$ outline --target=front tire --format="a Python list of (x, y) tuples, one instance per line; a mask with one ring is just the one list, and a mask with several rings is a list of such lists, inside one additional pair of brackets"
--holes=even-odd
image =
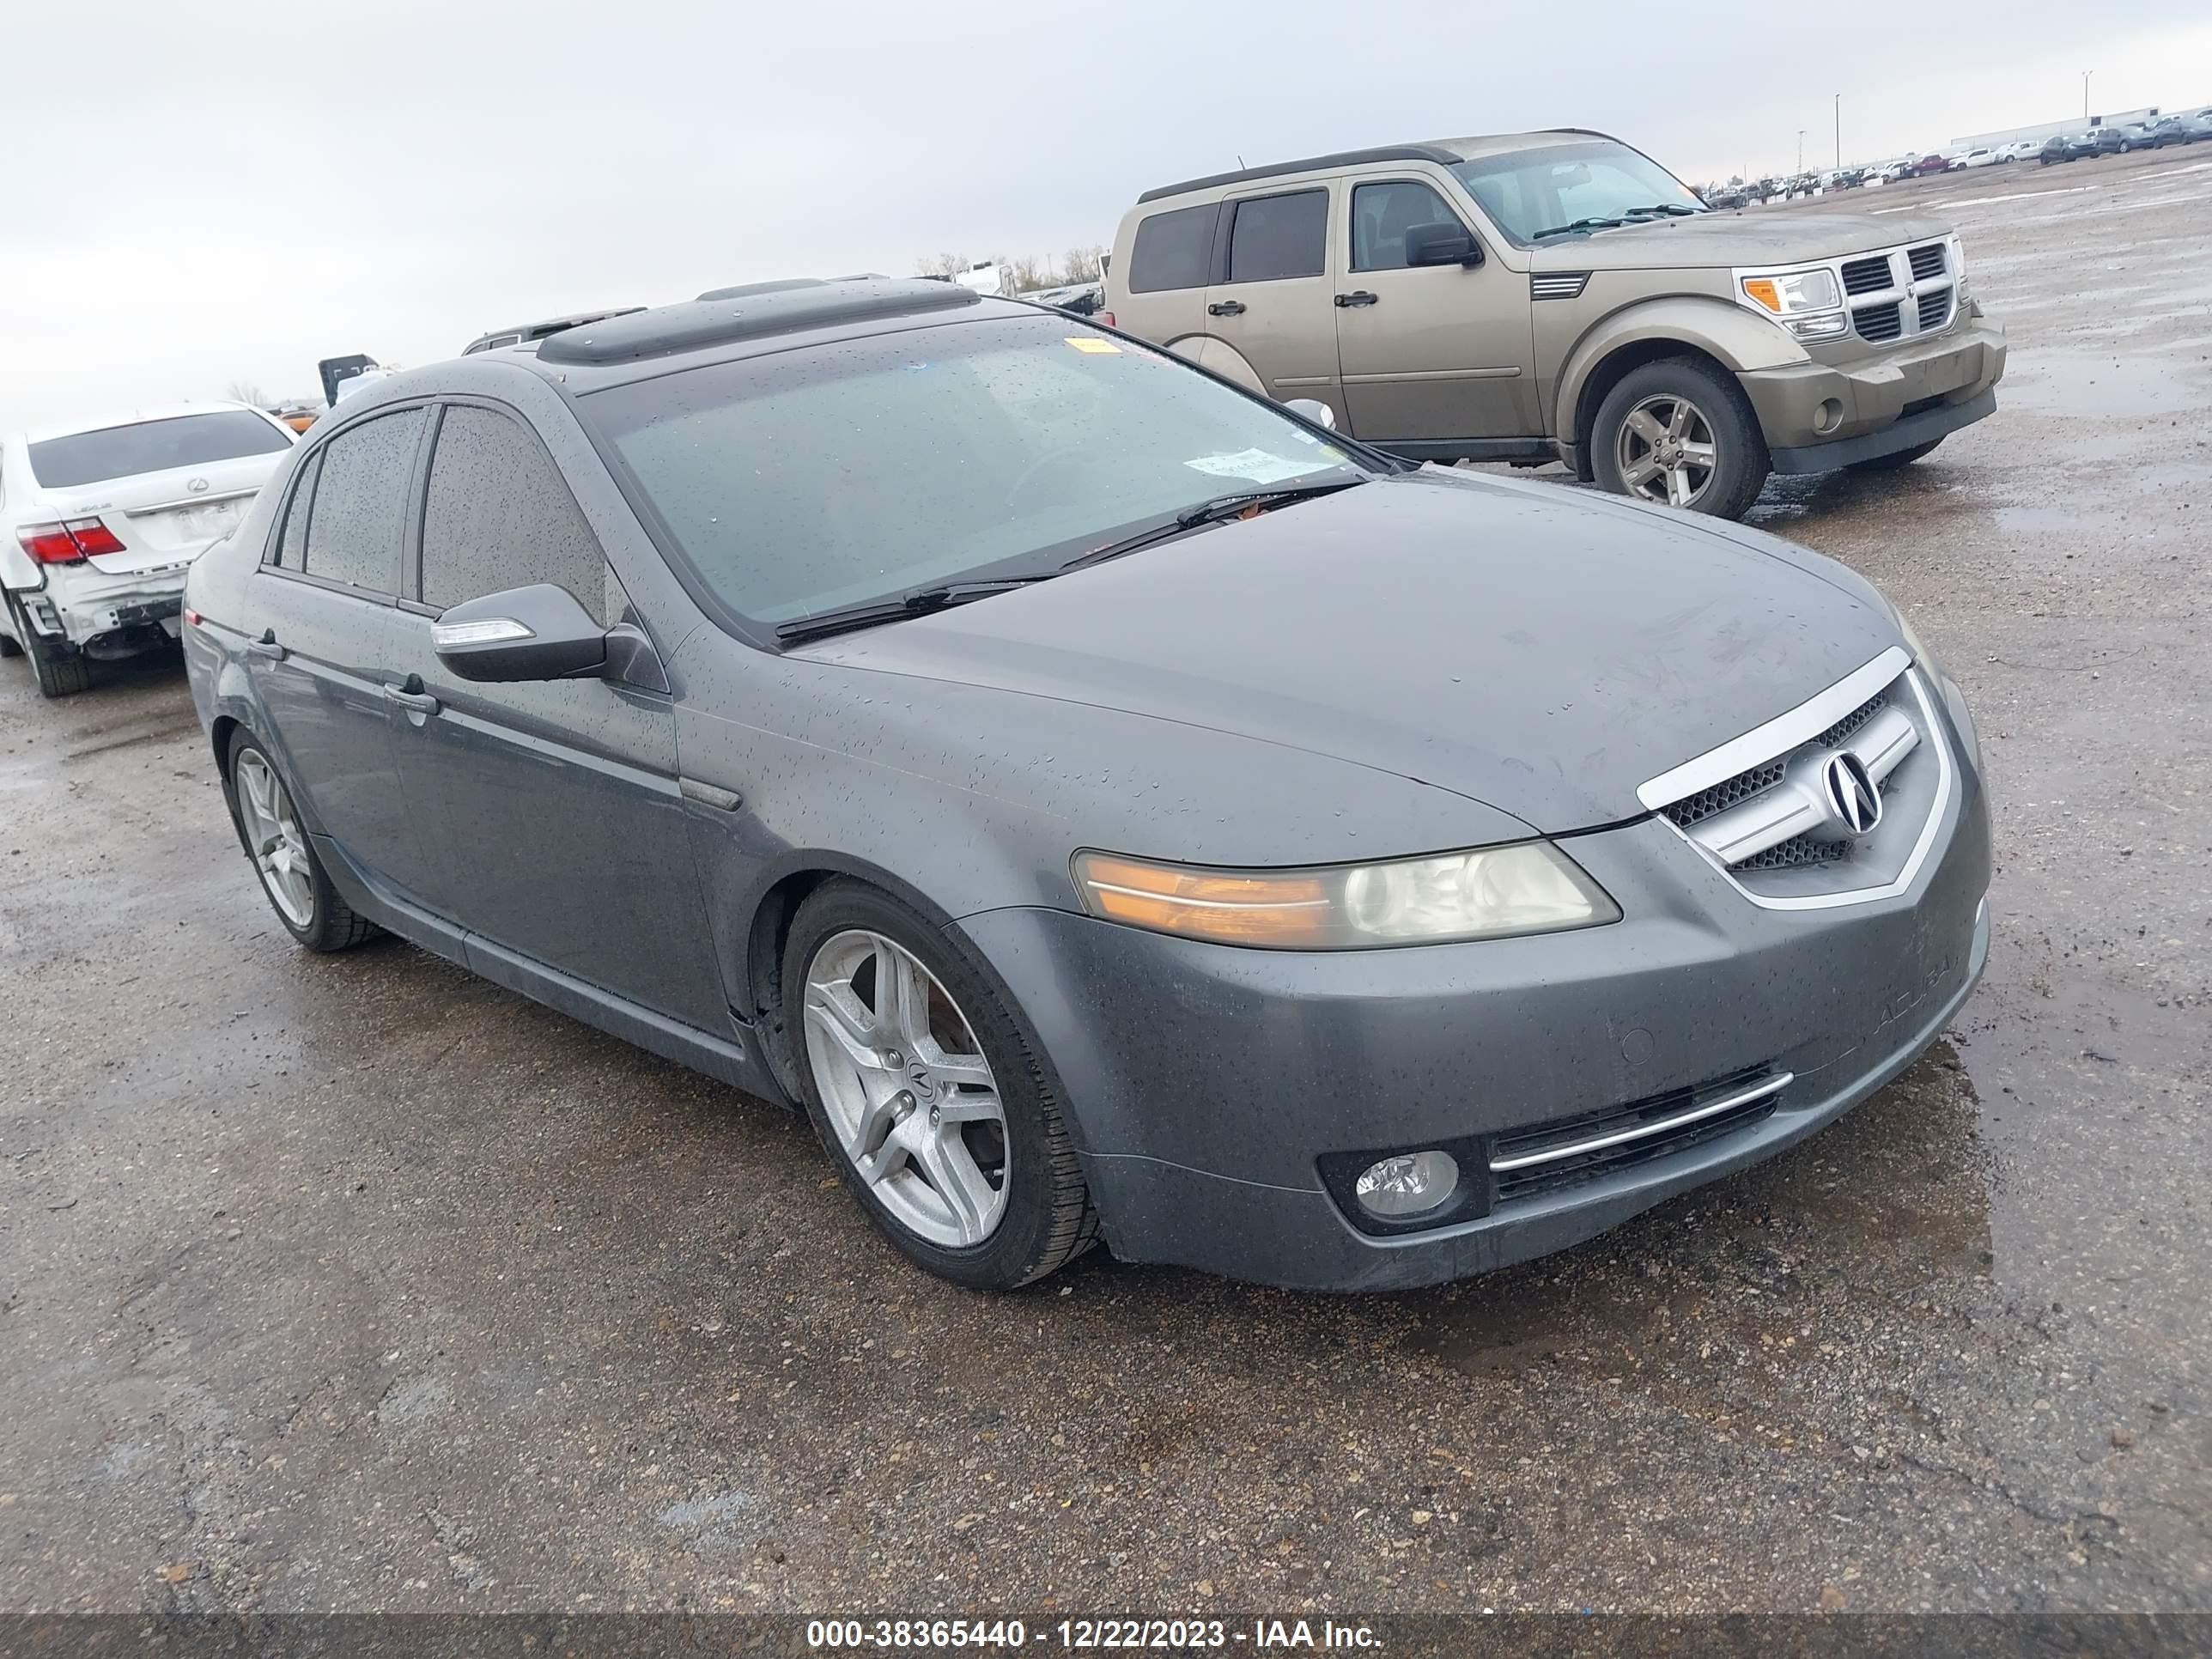
[(807, 1114), (847, 1187), (881, 1232), (916, 1266), (958, 1285), (981, 1290), (1010, 1291), (1047, 1276), (1095, 1242), (1098, 1224), (1054, 1093), (1000, 989), (947, 934), (892, 896), (858, 881), (837, 878), (814, 891), (795, 915), (781, 966), (785, 1023)]
[(1850, 464), (1849, 470), (1859, 471), (1887, 471), (1899, 470), (1918, 460), (1933, 451), (1944, 441), (1940, 437), (1890, 453), (1869, 459)]
[(1592, 474), (1601, 488), (1651, 503), (1669, 505), (1727, 519), (1740, 519), (1756, 500), (1771, 469), (1767, 448), (1754, 412), (1734, 377), (1695, 358), (1675, 357), (1648, 363), (1631, 371), (1609, 392), (1598, 410), (1591, 440)]
[(298, 943), (318, 953), (337, 952), (357, 945), (378, 932), (374, 923), (355, 913), (337, 892), (290, 799), (287, 786), (258, 743), (242, 729), (234, 732), (223, 777), (226, 797), (241, 842), (282, 924)]

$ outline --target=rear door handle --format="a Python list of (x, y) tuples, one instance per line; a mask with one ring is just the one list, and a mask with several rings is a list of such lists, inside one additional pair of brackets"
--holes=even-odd
[(288, 649), (276, 641), (273, 630), (265, 629), (260, 639), (247, 641), (247, 648), (256, 654), (277, 661), (285, 660), (289, 654)]
[[(426, 715), (434, 715), (440, 713), (442, 705), (434, 696), (387, 684), (382, 688), (385, 699), (412, 712)], [(413, 684), (420, 684), (419, 678), (411, 678)]]
[(1379, 296), (1371, 291), (1362, 290), (1337, 295), (1334, 298), (1334, 303), (1338, 307), (1347, 308), (1371, 306), (1377, 302)]
[(1215, 316), (1235, 316), (1243, 314), (1247, 308), (1243, 302), (1232, 300), (1208, 304), (1208, 313)]

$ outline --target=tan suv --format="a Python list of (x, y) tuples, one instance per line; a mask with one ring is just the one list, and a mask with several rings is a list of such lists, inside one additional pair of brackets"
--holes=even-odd
[(1769, 474), (1904, 466), (1994, 409), (2006, 340), (1970, 296), (1959, 240), (1944, 222), (1916, 216), (1714, 211), (1650, 157), (1603, 134), (1570, 130), (1393, 146), (1246, 169), (1147, 191), (1120, 223), (1108, 281), (1106, 320), (1273, 398), (1322, 402), (1351, 434), (1414, 459), (1562, 462), (1609, 489), (1723, 516), (1747, 511)]

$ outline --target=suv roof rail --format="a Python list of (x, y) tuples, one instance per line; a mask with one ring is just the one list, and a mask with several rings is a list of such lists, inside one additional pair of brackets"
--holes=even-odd
[(736, 304), (728, 299), (692, 301), (636, 312), (597, 325), (573, 329), (547, 338), (537, 355), (542, 363), (604, 366), (623, 363), (764, 337), (902, 315), (960, 308), (978, 303), (981, 296), (959, 285), (908, 279), (884, 278), (830, 282), (813, 280), (745, 285), (754, 290)]
[(1462, 158), (1435, 144), (1402, 144), (1334, 153), (1210, 175), (1158, 187), (1139, 194), (1139, 204), (1197, 190), (1329, 167), (1353, 165), (1376, 161), (1428, 161), (1449, 165)]

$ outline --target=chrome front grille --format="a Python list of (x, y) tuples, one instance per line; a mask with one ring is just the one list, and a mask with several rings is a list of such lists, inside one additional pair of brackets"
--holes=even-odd
[(1489, 1166), (1498, 1206), (1597, 1180), (1623, 1170), (1650, 1163), (1734, 1133), (1770, 1115), (1793, 1079), (1791, 1073), (1760, 1067), (1705, 1085), (1683, 1088), (1497, 1135), (1490, 1142)]
[(1912, 277), (1917, 281), (1926, 281), (1943, 275), (1947, 268), (1946, 249), (1942, 243), (1937, 242), (1911, 247), (1908, 255)]
[(1893, 301), (1881, 305), (1855, 309), (1852, 314), (1854, 327), (1862, 338), (1873, 343), (1893, 341), (1902, 336), (1903, 327), (1899, 303)]
[(1894, 889), (1907, 880), (1929, 847), (1952, 787), (1953, 766), (1934, 702), (1905, 649), (1895, 647), (1796, 708), (1642, 786), (1639, 799), (1758, 902), (1782, 908), (1845, 902)]
[(1887, 290), (1894, 284), (1889, 256), (1881, 255), (1844, 261), (1841, 265), (1841, 276), (1844, 294), (1851, 295)]
[(1919, 331), (1923, 333), (1938, 331), (1950, 321), (1953, 295), (1948, 289), (1921, 295), (1917, 300)]

